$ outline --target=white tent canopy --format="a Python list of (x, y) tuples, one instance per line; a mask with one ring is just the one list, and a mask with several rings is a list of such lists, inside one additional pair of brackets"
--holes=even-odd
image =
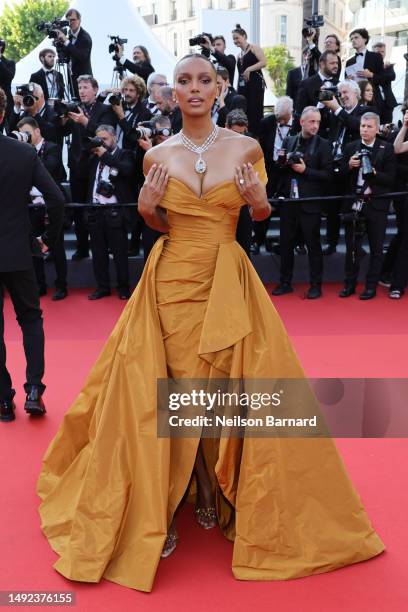
[[(82, 16), (82, 24), (85, 30), (89, 32), (93, 40), (93, 45), (91, 58), (93, 74), (102, 86), (108, 86), (111, 81), (114, 64), (108, 53), (109, 40), (108, 35), (117, 35), (129, 41), (125, 48), (125, 56), (132, 61), (132, 48), (140, 44), (148, 49), (155, 70), (166, 75), (171, 83), (176, 58), (164, 48), (145, 21), (136, 10), (131, 0), (118, 0), (114, 3), (110, 0), (74, 0), (69, 6), (78, 10)], [(50, 47), (52, 42), (47, 38), (17, 64), (16, 76), (13, 85), (26, 83), (32, 73), (37, 71), (41, 65), (38, 58), (39, 51), (43, 48)]]

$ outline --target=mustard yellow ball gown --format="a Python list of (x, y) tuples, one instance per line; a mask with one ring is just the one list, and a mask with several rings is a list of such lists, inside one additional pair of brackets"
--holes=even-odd
[[(156, 378), (250, 378), (303, 377), (303, 371), (273, 304), (245, 253), (235, 240), (236, 223), (243, 201), (233, 181), (226, 181), (198, 198), (185, 184), (171, 177), (161, 205), (168, 211), (169, 233), (156, 243), (139, 283), (85, 383), (83, 389), (65, 417), (44, 458), (38, 485), (42, 530), (59, 557), (54, 567), (68, 579), (96, 583), (103, 578), (142, 591), (151, 591), (169, 523), (189, 483), (199, 442), (198, 438), (158, 439), (156, 431)], [(281, 580), (322, 573), (374, 557), (384, 550), (349, 479), (331, 438), (223, 438), (205, 442), (206, 460), (217, 486), (217, 509), (220, 527), (233, 544), (232, 572), (236, 578), (246, 580)], [(263, 159), (254, 166), (266, 182)]]

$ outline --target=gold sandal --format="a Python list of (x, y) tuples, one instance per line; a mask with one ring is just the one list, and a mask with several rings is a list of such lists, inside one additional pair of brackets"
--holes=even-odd
[(215, 507), (211, 507), (207, 508), (195, 508), (195, 514), (196, 522), (203, 528), (207, 530), (215, 527), (218, 523), (218, 521)]
[(171, 534), (168, 534), (164, 544), (163, 549), (161, 554), (161, 558), (166, 558), (171, 555), (174, 551), (177, 545), (177, 543), (179, 539), (178, 535), (170, 533)]

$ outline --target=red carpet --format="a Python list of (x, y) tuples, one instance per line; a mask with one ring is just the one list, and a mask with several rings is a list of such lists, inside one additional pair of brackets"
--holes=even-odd
[[(375, 527), (388, 549), (378, 558), (323, 575), (285, 582), (238, 582), (231, 574), (232, 545), (217, 531), (205, 532), (193, 523), (191, 506), (184, 507), (179, 520), (180, 543), (175, 553), (160, 565), (153, 594), (143, 594), (105, 581), (98, 585), (71, 584), (51, 568), (56, 557), (40, 532), (35, 485), (42, 457), (63, 415), (78, 392), (87, 373), (124, 305), (115, 296), (90, 304), (84, 291), (76, 290), (62, 303), (54, 303), (48, 298), (43, 299), (47, 345), (46, 349), (47, 417), (41, 421), (30, 421), (23, 413), (24, 360), (20, 333), (9, 300), (5, 310), (8, 363), (17, 393), (17, 420), (12, 424), (0, 424), (1, 505), (0, 540), (0, 590), (57, 591), (75, 591), (77, 599), (76, 609), (87, 612), (137, 610), (247, 611), (256, 605), (258, 610), (309, 611), (404, 611), (408, 609), (407, 572), (407, 527), (408, 493), (407, 444), (405, 440), (393, 439), (340, 440), (338, 444), (352, 479)], [(396, 302), (388, 299), (381, 288), (377, 299), (363, 303), (354, 296), (345, 301), (336, 298), (337, 286), (325, 287), (324, 299), (315, 301), (303, 300), (305, 287), (297, 287), (294, 294), (274, 299), (309, 376), (408, 377), (408, 297)]]

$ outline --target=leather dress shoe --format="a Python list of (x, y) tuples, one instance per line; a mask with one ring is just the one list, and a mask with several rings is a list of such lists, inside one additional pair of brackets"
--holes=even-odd
[(281, 283), (276, 286), (276, 288), (272, 291), (272, 295), (277, 296), (283, 295), (285, 294), (292, 293), (293, 291), (293, 287), (288, 283)]
[(0, 400), (0, 422), (10, 422), (15, 420), (15, 410), (16, 406), (13, 400), (15, 393), (14, 389), (12, 389), (12, 396), (10, 399), (6, 399)]
[(299, 255), (306, 255), (307, 253), (306, 247), (303, 245), (297, 245), (295, 248), (295, 253)]
[(89, 258), (89, 253), (82, 253), (78, 251), (75, 251), (72, 256), (71, 259), (71, 260), (75, 261), (79, 261), (83, 259)]
[(339, 297), (344, 298), (350, 297), (351, 295), (355, 294), (356, 289), (354, 285), (346, 285), (339, 293)]
[(40, 389), (36, 385), (32, 385), (28, 390), (24, 407), (24, 410), (31, 416), (43, 416), (46, 412), (45, 406), (42, 398)]
[(118, 293), (118, 295), (119, 299), (124, 300), (128, 300), (130, 297), (130, 291), (128, 290), (120, 290)]
[(250, 251), (251, 255), (259, 255), (260, 251), (260, 246), (256, 242), (252, 242), (250, 246)]
[(316, 299), (321, 297), (322, 293), (321, 286), (316, 284), (312, 284), (314, 285), (311, 285), (306, 295), (307, 299)]
[(325, 256), (329, 256), (333, 254), (337, 251), (337, 249), (336, 245), (327, 245), (323, 251), (323, 255)]
[(107, 290), (102, 290), (98, 289), (88, 296), (88, 299), (92, 301), (101, 299), (102, 298), (107, 297), (111, 295), (111, 292)]
[(57, 289), (52, 298), (52, 301), (58, 301), (62, 300), (66, 298), (68, 294), (67, 290), (65, 290)]
[(359, 299), (362, 300), (366, 300), (373, 299), (375, 296), (376, 298), (376, 289), (374, 288), (365, 288), (365, 290), (359, 295)]

